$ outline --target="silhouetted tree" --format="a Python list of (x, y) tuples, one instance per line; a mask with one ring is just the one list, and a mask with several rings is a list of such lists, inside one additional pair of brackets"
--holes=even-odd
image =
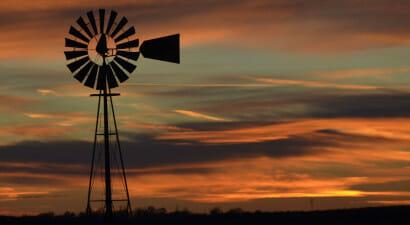
[(245, 212), (240, 208), (232, 208), (234, 209), (231, 209), (225, 213), (228, 214), (234, 214), (239, 215), (237, 214), (242, 214)]
[(42, 217), (54, 217), (55, 216), (54, 212), (44, 212), (46, 213), (41, 213), (37, 216)]
[(67, 211), (62, 215), (65, 217), (75, 217), (75, 213)]
[(221, 208), (217, 207), (214, 208), (210, 210), (210, 215), (216, 216), (214, 215), (219, 215), (223, 214), (223, 210), (222, 212)]
[(165, 215), (167, 212), (165, 208), (160, 208), (155, 210), (156, 214), (158, 214)]

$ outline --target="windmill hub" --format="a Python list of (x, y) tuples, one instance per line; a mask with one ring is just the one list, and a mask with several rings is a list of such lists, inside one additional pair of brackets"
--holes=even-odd
[(97, 53), (101, 54), (100, 55), (105, 57), (107, 52), (108, 52), (107, 42), (106, 35), (101, 33), (100, 38), (97, 44), (96, 49)]
[[(90, 58), (91, 61), (100, 66), (102, 66), (103, 62), (103, 54), (105, 57), (105, 61), (108, 65), (109, 64), (113, 61), (114, 57), (117, 53), (116, 46), (117, 46), (113, 38), (112, 39), (109, 35), (103, 34), (97, 34), (93, 40), (92, 38), (88, 44), (88, 54)], [(104, 38), (105, 36), (105, 46), (104, 43)]]

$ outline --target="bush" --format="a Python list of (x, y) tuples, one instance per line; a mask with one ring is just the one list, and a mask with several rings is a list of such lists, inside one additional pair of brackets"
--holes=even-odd
[(219, 215), (223, 214), (223, 210), (222, 212), (221, 208), (217, 207), (214, 208), (210, 210), (210, 215), (216, 216), (214, 215)]
[(235, 215), (239, 214), (243, 214), (245, 212), (240, 208), (232, 208), (234, 209), (229, 209), (231, 210), (227, 211), (227, 214), (235, 214)]

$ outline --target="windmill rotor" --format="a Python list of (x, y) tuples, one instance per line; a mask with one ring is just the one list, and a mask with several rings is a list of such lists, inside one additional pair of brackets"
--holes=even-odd
[(135, 64), (141, 54), (145, 58), (176, 63), (180, 63), (179, 40), (179, 34), (162, 37), (144, 41), (139, 48), (139, 39), (135, 37), (136, 31), (134, 26), (127, 26), (128, 22), (126, 17), (119, 18), (117, 12), (112, 11), (106, 15), (106, 9), (99, 9), (97, 19), (93, 11), (86, 12), (86, 16), (80, 16), (77, 20), (75, 25), (70, 26), (69, 33), (71, 36), (65, 39), (65, 47), (71, 49), (64, 52), (67, 61), (70, 62), (66, 65), (73, 74), (74, 78), (88, 87), (102, 91), (105, 85), (109, 88), (113, 88), (118, 87), (118, 84), (127, 80), (129, 76), (137, 67)]

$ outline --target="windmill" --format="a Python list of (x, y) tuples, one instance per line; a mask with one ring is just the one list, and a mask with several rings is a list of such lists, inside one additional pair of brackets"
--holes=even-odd
[[(63, 53), (69, 62), (67, 67), (79, 82), (90, 88), (98, 90), (99, 94), (93, 94), (89, 96), (98, 96), (97, 117), (95, 131), (89, 182), (87, 205), (87, 213), (91, 212), (91, 202), (103, 202), (106, 216), (113, 216), (113, 202), (122, 201), (126, 203), (126, 212), (131, 214), (131, 207), (125, 170), (115, 116), (112, 97), (121, 95), (117, 93), (112, 93), (111, 90), (128, 79), (130, 74), (137, 68), (134, 64), (138, 59), (141, 52), (142, 57), (175, 63), (179, 63), (180, 59), (179, 48), (179, 34), (162, 37), (144, 41), (138, 49), (139, 39), (135, 38), (135, 29), (132, 25), (127, 28), (128, 20), (124, 17), (117, 20), (117, 12), (111, 11), (109, 15), (108, 23), (105, 24), (106, 9), (99, 9), (97, 21), (93, 11), (86, 12), (86, 20), (80, 16), (77, 20), (75, 25), (70, 27), (69, 31), (70, 37), (65, 39), (65, 47), (71, 48)], [(103, 194), (103, 199), (92, 199), (93, 185), (96, 174), (96, 160), (98, 141), (98, 137), (103, 137), (101, 154), (102, 158)], [(126, 197), (122, 199), (113, 199), (112, 181), (113, 167), (112, 157), (114, 150), (111, 142), (115, 142), (120, 164), (118, 172), (123, 185)]]

